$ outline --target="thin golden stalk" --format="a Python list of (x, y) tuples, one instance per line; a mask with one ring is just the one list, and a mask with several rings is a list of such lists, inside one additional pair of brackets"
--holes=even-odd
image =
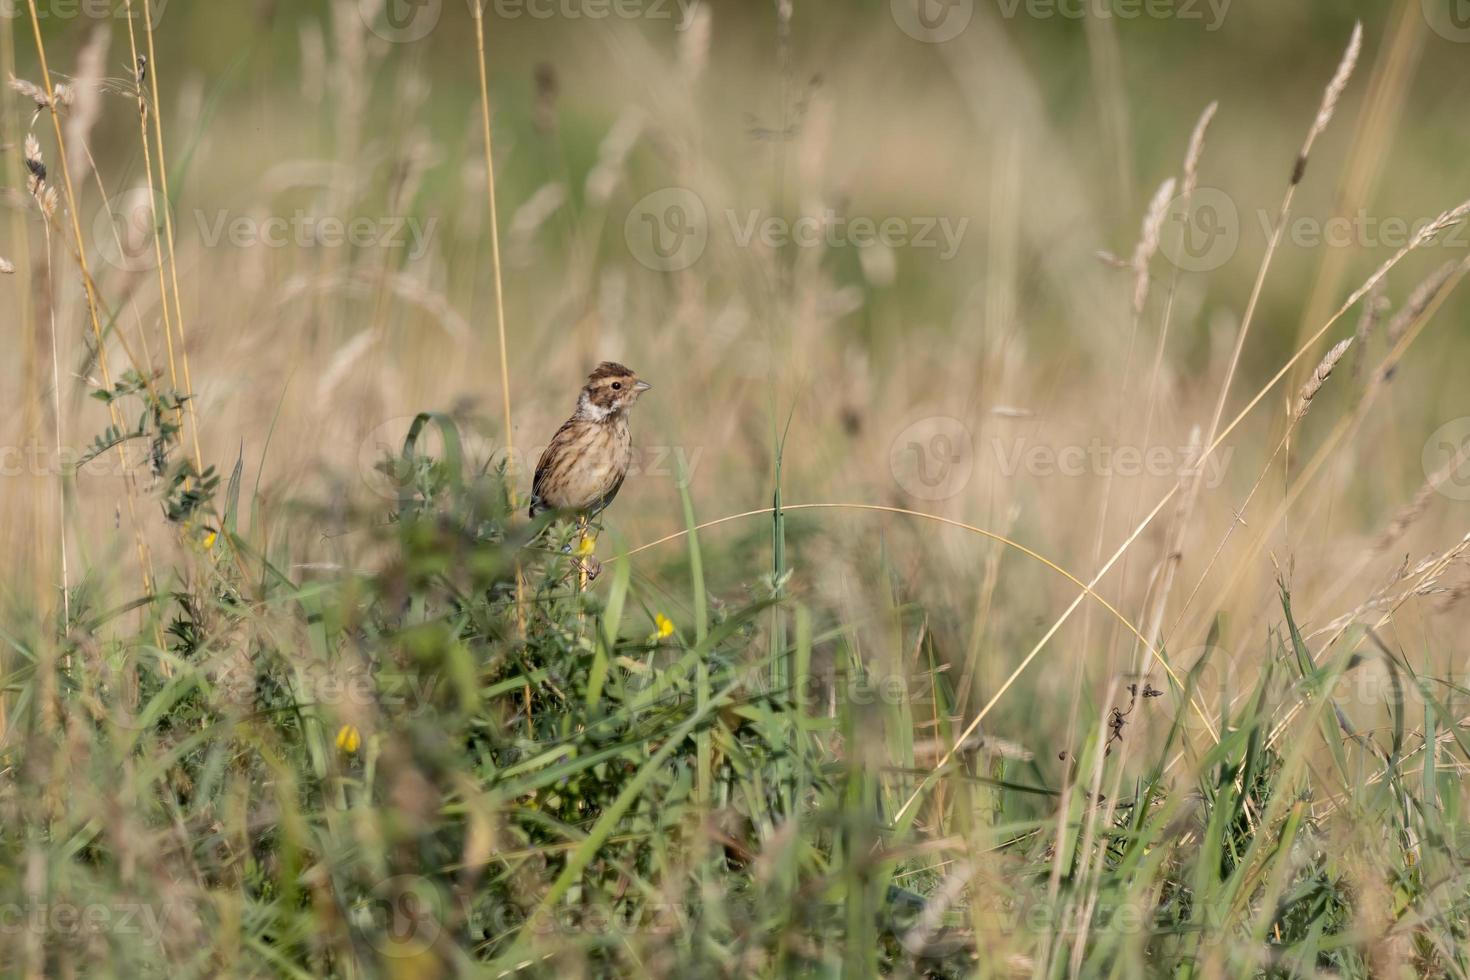
[[(179, 391), (179, 376), (174, 341), (174, 332), (165, 276), (163, 246), (156, 232), (159, 212), (147, 123), (148, 102), (142, 87), (143, 74), (148, 70), (146, 63), (139, 58), (132, 5), (132, 0), (126, 0), (126, 15), (132, 64), (134, 68), (134, 87), (138, 110), (140, 141), (143, 152), (152, 220), (155, 231), (154, 238), (155, 261), (159, 287), (159, 298), (163, 322), (166, 352), (171, 386)], [(175, 412), (177, 424), (183, 427), (183, 406)]]
[[(75, 245), (75, 257), (82, 276), (89, 319), (97, 349), (98, 364), (105, 387), (110, 391), (113, 385), (106, 352), (106, 344), (98, 315), (98, 299), (96, 285), (90, 272), (64, 136), (40, 26), (36, 0), (27, 0), (42, 80), (53, 125), (71, 227)], [(125, 493), (143, 580), (145, 594), (153, 594), (153, 575), (150, 556), (137, 518), (134, 482), (127, 460), (126, 447), (121, 442), (117, 448), (124, 471)], [(115, 403), (109, 402), (108, 411), (112, 423), (119, 431), (123, 431), (123, 421)], [(140, 369), (126, 341), (125, 335), (118, 333), (119, 341), (135, 371)]]
[[(1407, 350), (1432, 319), (1434, 314), (1448, 297), (1450, 290), (1443, 290), (1429, 307), (1425, 309), (1385, 358), (1384, 362), (1373, 374), (1360, 400), (1351, 413), (1337, 423), (1312, 458), (1292, 483), (1285, 498), (1278, 505), (1268, 521), (1262, 525), (1246, 560), (1239, 563), (1221, 594), (1227, 596), (1234, 592), (1248, 569), (1254, 565), (1253, 558), (1261, 549), (1270, 530), (1280, 522), (1325, 466), (1331, 454), (1346, 437), (1368, 417), (1373, 404)], [(1470, 263), (1462, 263), (1451, 287), (1470, 272)], [(1339, 581), (1346, 582), (1362, 570), (1361, 564), (1347, 575), (1339, 576)], [(1178, 620), (1170, 634), (1178, 633)], [(1181, 619), (1187, 607), (1180, 612)]]
[[(507, 493), (512, 512), (517, 508), (516, 477), (513, 444), (513, 430), (504, 306), (493, 147), (483, 15), (483, 0), (471, 0), (475, 31), (481, 115), (485, 162), (495, 308), (501, 382), (504, 427)], [(526, 629), (523, 609), (524, 581), (522, 570), (518, 561), (515, 572), (517, 599), (517, 621), (518, 635), (524, 637)]]
[[(1114, 606), (1071, 572), (1030, 548), (1006, 536), (979, 526), (929, 513), (885, 505), (843, 502), (839, 503), (817, 503), (781, 504), (782, 512), (818, 510), (846, 510), (909, 516), (970, 532), (1022, 553), (1062, 576), (1082, 590), (1081, 596), (1091, 598), (1140, 641), (1146, 642), (1137, 627)], [(623, 560), (661, 545), (681, 539), (687, 535), (747, 518), (772, 515), (775, 508), (760, 508), (715, 519), (669, 534), (609, 559), (607, 563)], [(1180, 680), (1168, 665), (1163, 668), (1176, 680)], [(956, 742), (962, 742), (972, 734), (972, 729)]]
[(500, 365), (506, 456), (512, 510), (516, 506), (512, 419), (508, 366), (508, 354), (504, 308), (493, 149), (482, 2), (477, 0), (471, 4), (474, 18), (480, 91), (480, 102), (486, 170), (487, 190), (490, 223), (491, 257)]
[[(174, 245), (174, 234), (166, 160), (157, 65), (154, 47), (151, 7), (151, 0), (143, 0), (148, 57), (147, 72), (153, 104), (153, 127), (158, 165), (159, 187), (164, 199), (163, 217), (167, 252), (175, 314), (175, 325), (178, 335), (185, 390), (190, 396), (187, 403), (196, 471), (203, 472), (203, 462), (198, 433), (198, 420), (184, 326), (178, 275), (178, 265)], [(129, 16), (130, 39), (133, 32), (132, 20)], [(152, 191), (150, 171), (150, 196)], [(132, 0), (127, 0), (130, 9)]]
[[(1389, 259), (1296, 351), (1214, 439), (1206, 445), (1196, 465), (1203, 467), (1236, 429), (1353, 306), (1374, 288), (1404, 257), (1430, 240), (1440, 230), (1470, 215), (1470, 201), (1447, 212)], [(935, 773), (944, 768), (1007, 691), (1030, 665), (1095, 587), (1131, 547), (1179, 490), (1181, 485), (1177, 483), (1162, 496), (1157, 504), (1140, 522), (1087, 584), (1087, 590), (1079, 594), (1051, 627), (1013, 670), (1005, 683), (955, 740), (955, 745), (914, 791), (895, 816), (895, 822), (901, 819), (922, 794)], [(1159, 657), (1152, 645), (1144, 639), (1152, 655)]]
[[(1303, 180), (1312, 149), (1330, 122), (1356, 66), (1362, 46), (1362, 24), (1357, 22), (1337, 71), (1325, 89), (1320, 106), (1297, 157), (1250, 294), (1204, 442), (1208, 446), (1214, 446), (1231, 390), (1263, 291), (1265, 282), (1284, 233), (1297, 189)], [(1162, 584), (1156, 602), (1155, 622), (1162, 618), (1179, 566), (1178, 556), (1183, 553), (1184, 538), (1199, 492), (1203, 475), (1202, 469), (1189, 482), (1170, 546), (1166, 553)], [(1311, 352), (1309, 347), (1302, 347), (1294, 363)], [(1324, 334), (1320, 331), (1312, 338), (1312, 344)]]

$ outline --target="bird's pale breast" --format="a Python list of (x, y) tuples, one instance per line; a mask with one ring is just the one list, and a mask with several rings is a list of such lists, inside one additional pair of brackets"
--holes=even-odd
[(542, 495), (544, 502), (553, 509), (580, 510), (592, 507), (609, 494), (625, 476), (630, 462), (631, 448), (630, 433), (625, 419), (620, 418), (603, 423), (586, 423), (569, 427), (564, 433), (565, 441), (544, 481)]

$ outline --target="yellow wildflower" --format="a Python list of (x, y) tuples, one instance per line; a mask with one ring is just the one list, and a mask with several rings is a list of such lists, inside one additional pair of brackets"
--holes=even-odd
[(343, 753), (354, 754), (359, 750), (361, 743), (361, 736), (359, 731), (355, 726), (349, 724), (341, 726), (336, 737), (336, 745)]
[(665, 616), (661, 613), (657, 613), (655, 617), (656, 632), (655, 637), (660, 640), (668, 638), (674, 633), (674, 624)]

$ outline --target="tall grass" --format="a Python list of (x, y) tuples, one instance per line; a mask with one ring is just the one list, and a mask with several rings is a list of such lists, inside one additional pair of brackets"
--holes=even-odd
[[(397, 45), (381, 38), (383, 10), (342, 0), (311, 7), (186, 11), (126, 0), (129, 59), (121, 79), (60, 68), (96, 56), (108, 27), (68, 30), (32, 4), (21, 22), (0, 20), (0, 65), (19, 82), (3, 111), (9, 448), (49, 448), (4, 477), (0, 533), (16, 559), (0, 593), (0, 969), (6, 976), (1464, 976), (1470, 974), (1463, 767), (1470, 760), (1459, 679), (1466, 555), (1456, 248), (1467, 207), (1424, 132), (1449, 114), (1430, 99), (1421, 126), (1403, 117), (1431, 78), (1461, 80), (1406, 6), (1358, 26), (1311, 7), (1322, 35), (1291, 73), (1243, 78), (1243, 60), (1271, 45), (1272, 13), (1241, 11), (1206, 42), (1172, 32), (1154, 58), (1128, 23), (1092, 23), (1076, 34), (977, 8), (975, 25), (945, 46), (905, 36), (887, 11), (839, 18), (835, 7), (699, 8), (680, 24), (558, 21), (550, 25), (447, 5), (429, 38)], [(538, 439), (565, 415), (590, 357), (635, 364), (656, 388), (636, 409), (637, 468), (604, 520), (600, 574), (589, 583), (573, 521), (527, 522), (521, 501)], [(973, 219), (952, 259), (901, 246), (740, 242), (747, 215), (830, 227), (835, 218)], [(679, 187), (708, 220), (704, 255), (685, 268), (649, 267), (632, 237), (646, 195)], [(319, 228), (275, 247), (210, 237), (284, 217), (436, 222), (417, 251), (380, 242), (324, 247)], [(1404, 239), (1321, 253), (1301, 245), (1300, 218), (1332, 213), (1333, 172), (1343, 171), (1341, 202), (1427, 219)], [(1242, 238), (1229, 262), (1207, 272), (1170, 264), (1174, 222), (1228, 191)], [(1047, 470), (1028, 451), (1085, 447), (1191, 448), (1193, 466), (1138, 474), (1095, 461), (1085, 474)], [(137, 228), (116, 203), (134, 184), (150, 205)], [(102, 112), (68, 117), (68, 88), (99, 97)], [(1199, 105), (1159, 100), (1149, 88), (1204, 87)], [(1110, 163), (1098, 174), (1075, 162), (1099, 144)], [(68, 161), (88, 161), (96, 179), (73, 181)]]

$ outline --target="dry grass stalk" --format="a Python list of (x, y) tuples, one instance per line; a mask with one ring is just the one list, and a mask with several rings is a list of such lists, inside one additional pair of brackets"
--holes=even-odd
[(1312, 374), (1300, 389), (1292, 423), (1300, 422), (1309, 410), (1312, 402), (1331, 375), (1339, 362), (1356, 340), (1354, 336), (1341, 341), (1327, 352)]
[(1185, 159), (1181, 193), (1187, 200), (1198, 187), (1198, 170), (1204, 148), (1207, 131), (1218, 109), (1218, 102), (1211, 102), (1202, 113), (1192, 132)]
[[(1376, 591), (1352, 610), (1320, 628), (1307, 634), (1308, 639), (1331, 633), (1331, 640), (1323, 645), (1323, 649), (1330, 647), (1342, 632), (1370, 611), (1385, 609), (1374, 628), (1382, 628), (1392, 617), (1399, 607), (1412, 598), (1442, 595), (1452, 591), (1442, 586), (1441, 580), (1446, 571), (1458, 562), (1470, 545), (1470, 533), (1466, 533), (1454, 546), (1439, 554), (1430, 556), (1410, 565), (1406, 559), (1388, 583)], [(1409, 583), (1396, 591), (1403, 583)]]
[(1312, 146), (1329, 124), (1356, 66), (1361, 51), (1363, 30), (1360, 22), (1355, 25), (1350, 41), (1336, 72), (1324, 92), (1324, 96), (1317, 115), (1308, 133), (1293, 172), (1292, 185), (1299, 184), (1303, 178)]
[(1368, 343), (1390, 306), (1380, 282), (1365, 298), (1357, 327), (1354, 334), (1357, 350), (1354, 362), (1354, 379), (1359, 381), (1362, 377)]
[(1147, 297), (1150, 278), (1148, 269), (1150, 261), (1158, 249), (1163, 224), (1174, 196), (1175, 180), (1171, 177), (1161, 185), (1151, 201), (1142, 226), (1141, 235), (1130, 264), (1135, 274), (1135, 287), (1133, 297), (1133, 311), (1136, 317), (1142, 313)]
[(53, 86), (50, 94), (42, 87), (26, 80), (18, 78), (12, 75), (9, 80), (10, 88), (31, 100), (34, 104), (36, 114), (55, 106), (58, 110), (63, 111), (71, 108), (75, 100), (76, 89), (66, 83), (59, 83)]
[(26, 187), (47, 219), (53, 218), (58, 208), (58, 193), (47, 183), (48, 173), (38, 141), (33, 134), (27, 134), (24, 144), (23, 157), (28, 174)]
[[(144, 159), (149, 198), (150, 224), (155, 228), (158, 209), (152, 156), (147, 123), (150, 107), (143, 86), (149, 74), (147, 67), (150, 59), (139, 53), (130, 0), (128, 0), (127, 18), (131, 57), (137, 68), (134, 78), (134, 92), (138, 109), (140, 140)], [(170, 383), (175, 390), (180, 389), (180, 376), (175, 341), (173, 309), (170, 305), (166, 280), (163, 245), (156, 233), (153, 237), (155, 267), (157, 272), (161, 313)], [(175, 420), (182, 430), (184, 426), (184, 411), (181, 407), (175, 410)], [(202, 467), (202, 463), (196, 458), (196, 464)], [(192, 410), (193, 398), (188, 400)]]
[[(478, 3), (472, 5), (480, 89), (480, 106), (485, 159), (487, 196), (490, 222), (491, 256), (501, 379), (506, 460), (513, 460), (513, 431), (502, 277), (490, 104), (489, 100), (483, 7)], [(514, 473), (508, 471), (507, 475), (513, 488)], [(516, 502), (512, 488), (512, 506)]]
[[(73, 256), (80, 272), (102, 385), (110, 389), (113, 383), (99, 311), (100, 300), (90, 266), (77, 203), (77, 197), (68, 159), (66, 138), (61, 123), (60, 105), (52, 79), (35, 0), (28, 0), (29, 14), (39, 62), (43, 92), (50, 94), (52, 128), (57, 143), (73, 246)], [(136, 490), (128, 461), (126, 443), (119, 443), (117, 450), (124, 472), (125, 496), (145, 593), (152, 594), (154, 578), (150, 553), (137, 517)], [(26, 160), (36, 190), (45, 186), (46, 173), (37, 141), (28, 134), (26, 145)], [(143, 367), (134, 355), (124, 333), (118, 331), (116, 335), (132, 369), (147, 377)], [(117, 404), (108, 402), (108, 413), (112, 426), (126, 432)], [(56, 197), (54, 189), (45, 187), (45, 193), (38, 196), (44, 211), (49, 200), (54, 214)], [(53, 382), (59, 382), (55, 369), (54, 316), (53, 312)], [(156, 625), (158, 639), (162, 643), (162, 626)], [(60, 424), (58, 389), (58, 436)]]
[[(1350, 432), (1361, 423), (1409, 346), (1424, 328), (1449, 293), (1442, 289), (1437, 299), (1431, 302), (1370, 376), (1361, 398), (1350, 417), (1342, 419), (1293, 483), (1286, 499), (1280, 502), (1269, 519), (1261, 525), (1261, 534), (1251, 546), (1252, 556), (1263, 547), (1267, 535), (1287, 514), (1303, 492), (1323, 469), (1332, 452)], [(1293, 357), (1237, 416), (1217, 442), (1222, 441), (1259, 403), (1265, 396), (1326, 333), (1363, 297), (1373, 291), (1388, 273), (1411, 252), (1429, 240), (1424, 236), (1417, 236), (1379, 267), (1304, 344)], [(1253, 558), (1244, 558), (1215, 601), (1221, 602), (1235, 590), (1251, 565)], [(1432, 226), (1443, 229), (1458, 216), (1470, 212), (1470, 204), (1463, 204), (1442, 214)], [(1470, 271), (1470, 259), (1457, 266), (1456, 277)], [(1179, 614), (1180, 621), (1191, 604), (1188, 600)], [(1345, 582), (1353, 578), (1350, 573), (1340, 579)], [(1277, 450), (1287, 442), (1285, 435)]]
[[(172, 209), (168, 207), (158, 208), (155, 201), (154, 212), (162, 211), (164, 230), (164, 243), (169, 265), (171, 292), (174, 305), (174, 321), (178, 336), (185, 389), (191, 395), (185, 403), (191, 424), (191, 438), (196, 468), (202, 472), (204, 467), (199, 440), (197, 411), (184, 328), (173, 222)], [(150, 86), (153, 106), (161, 106), (156, 55), (153, 37), (154, 16), (150, 0), (143, 0), (143, 19), (147, 44), (146, 60), (137, 57), (132, 14), (132, 0), (127, 0), (130, 40), (135, 56), (135, 64), (139, 65), (138, 85), (140, 89), (145, 76)], [(159, 191), (165, 203), (172, 200), (167, 170), (161, 109), (152, 116), (158, 168)], [(148, 176), (151, 189), (153, 176), (150, 168)]]
[(1389, 322), (1386, 333), (1387, 340), (1391, 347), (1396, 345), (1406, 332), (1411, 324), (1417, 319), (1435, 298), (1454, 273), (1460, 262), (1450, 261), (1441, 266), (1415, 288), (1404, 305)]
[(1443, 484), (1470, 461), (1470, 443), (1460, 448), (1458, 453), (1426, 480), (1413, 499), (1398, 512), (1375, 544), (1373, 554), (1380, 554), (1392, 547), (1423, 514)]
[[(1280, 244), (1297, 188), (1303, 177), (1312, 146), (1330, 121), (1351, 76), (1361, 50), (1362, 25), (1357, 23), (1337, 71), (1325, 89), (1322, 103), (1300, 151), (1252, 288), (1215, 406), (1205, 441), (1205, 456), (1212, 454), (1231, 430), (1311, 348), (1341, 314), (1333, 317), (1287, 364), (1222, 433), (1221, 427), (1227, 402), (1259, 304), (1266, 278)], [(1199, 493), (1200, 477), (1198, 473), (1187, 488), (1182, 511), (1182, 523), (1188, 522)], [(1166, 569), (1164, 583), (1159, 592), (1159, 604), (1166, 604), (1173, 584), (1176, 565)], [(1177, 526), (1174, 533), (1171, 554), (1180, 549), (1184, 533), (1184, 526)], [(1380, 276), (1411, 248), (1405, 248), (1380, 270)], [(1360, 298), (1360, 294), (1343, 307), (1348, 308)]]

